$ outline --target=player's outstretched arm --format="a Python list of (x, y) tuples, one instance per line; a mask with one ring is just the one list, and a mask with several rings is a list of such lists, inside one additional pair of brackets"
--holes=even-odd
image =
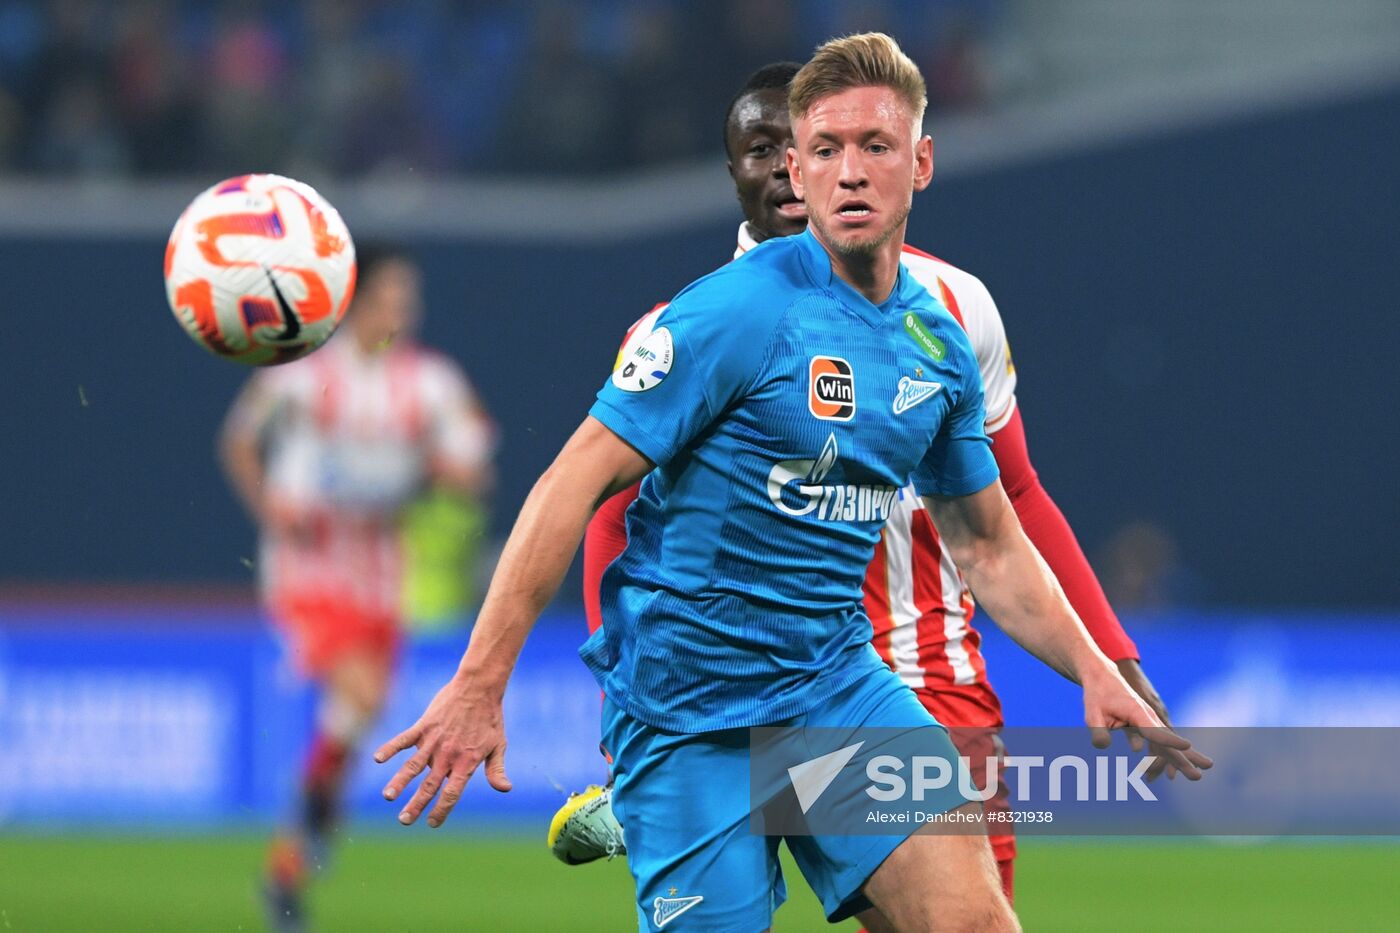
[(1009, 635), (1043, 662), (1083, 686), (1086, 716), (1096, 745), (1106, 747), (1111, 729), (1132, 727), (1163, 748), (1178, 768), (1191, 779), (1198, 779), (1211, 760), (1191, 749), (1189, 742), (1169, 730), (1149, 706), (1129, 688), (1113, 663), (1096, 646), (1066, 598), (1052, 572), (1025, 535), (998, 480), (973, 495), (924, 498), (941, 536), (979, 602)]
[(436, 796), (438, 802), (427, 818), (430, 826), (439, 827), (451, 812), (475, 769), (484, 762), (488, 783), (500, 792), (511, 789), (504, 767), (505, 735), (501, 705), (507, 682), (529, 630), (562, 581), (592, 513), (603, 499), (632, 484), (652, 469), (652, 464), (591, 416), (586, 419), (528, 495), (505, 546), (466, 651), (454, 677), (442, 687), (417, 722), (376, 750), (375, 761), (383, 763), (407, 748), (417, 747), (384, 788), (385, 799), (395, 800), (416, 776), (427, 774), (398, 817), (405, 826), (413, 823)]
[(266, 522), (262, 486), (264, 473), (260, 447), (260, 435), (274, 405), (260, 379), (256, 376), (246, 383), (226, 416), (218, 437), (218, 453), (220, 464), (231, 487), (255, 522), (261, 526)]

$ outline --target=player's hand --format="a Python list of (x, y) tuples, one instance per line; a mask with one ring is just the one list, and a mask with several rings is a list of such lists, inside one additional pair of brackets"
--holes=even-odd
[[(1138, 660), (1126, 657), (1115, 662), (1120, 674), (1128, 685), (1152, 710), (1165, 726), (1171, 727), (1172, 723), (1167, 707), (1148, 677)], [(1150, 745), (1150, 750), (1156, 759), (1145, 774), (1145, 778), (1149, 783), (1165, 772), (1169, 780), (1174, 779), (1177, 772), (1162, 749)], [(1130, 731), (1130, 741), (1133, 745), (1134, 751), (1140, 751), (1141, 738)]]
[(1107, 748), (1111, 741), (1111, 729), (1126, 729), (1134, 751), (1142, 751), (1144, 738), (1157, 756), (1191, 780), (1200, 780), (1203, 771), (1213, 766), (1212, 760), (1192, 747), (1188, 740), (1172, 731), (1145, 701), (1134, 692), (1116, 669), (1106, 666), (1083, 678), (1086, 723), (1090, 727), (1092, 742), (1096, 748)]
[(415, 777), (427, 773), (397, 819), (404, 825), (412, 825), (436, 796), (438, 801), (428, 816), (428, 826), (435, 828), (443, 823), (460, 799), (471, 774), (484, 762), (487, 782), (500, 793), (512, 789), (504, 767), (506, 743), (500, 694), (481, 687), (459, 674), (440, 689), (417, 723), (384, 744), (374, 754), (375, 761), (382, 764), (409, 747), (416, 747), (416, 752), (406, 760), (382, 791), (386, 800), (395, 801)]

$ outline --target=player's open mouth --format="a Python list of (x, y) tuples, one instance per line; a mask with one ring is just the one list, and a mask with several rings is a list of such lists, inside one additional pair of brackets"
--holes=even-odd
[(788, 218), (805, 218), (807, 214), (805, 203), (794, 195), (788, 195), (777, 198), (774, 203), (780, 214)]
[(838, 218), (855, 223), (869, 218), (873, 213), (871, 208), (863, 202), (851, 202), (841, 206), (836, 213)]

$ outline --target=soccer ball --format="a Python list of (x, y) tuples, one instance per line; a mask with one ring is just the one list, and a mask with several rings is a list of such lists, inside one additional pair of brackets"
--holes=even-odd
[(250, 174), (222, 181), (197, 196), (177, 220), (168, 243), (164, 261), (165, 284), (171, 309), (190, 337), (212, 353), (247, 365), (275, 365), (302, 357), (323, 344), (340, 323), (354, 291), (356, 268), (354, 244), (338, 212), (309, 185), (274, 174)]

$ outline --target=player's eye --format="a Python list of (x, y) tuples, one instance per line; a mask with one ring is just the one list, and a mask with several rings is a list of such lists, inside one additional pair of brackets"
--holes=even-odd
[(868, 151), (873, 154), (880, 155), (889, 151), (889, 147), (883, 144), (875, 143), (868, 146)]
[(763, 158), (772, 153), (774, 147), (771, 144), (763, 143), (752, 146), (749, 150), (750, 155), (757, 158)]
[(833, 147), (823, 146), (815, 150), (815, 155), (820, 158), (826, 159), (835, 155), (836, 151)]

